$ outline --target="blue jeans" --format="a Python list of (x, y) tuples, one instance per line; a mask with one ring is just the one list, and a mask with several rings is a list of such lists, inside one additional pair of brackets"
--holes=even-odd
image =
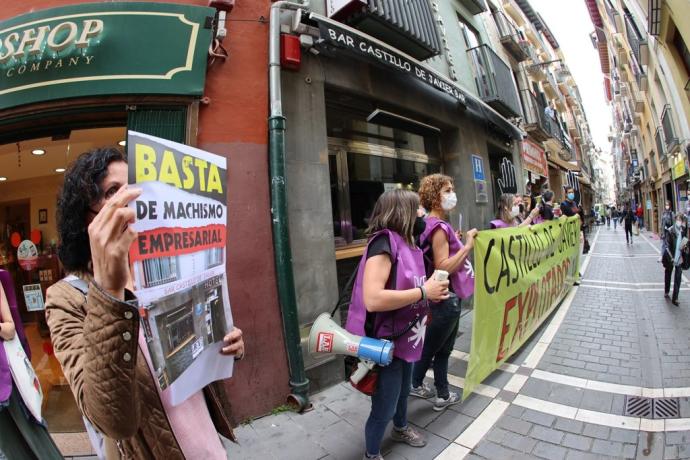
[(380, 445), (386, 429), (392, 418), (395, 428), (407, 428), (407, 401), (411, 385), (412, 364), (395, 357), (389, 366), (380, 368), (376, 389), (372, 397), (372, 406), (370, 414), (365, 426), (366, 451), (368, 455), (375, 455), (380, 453)]
[(449, 395), (449, 387), (447, 375), (448, 371), (448, 361), (454, 345), (459, 325), (460, 311), (459, 298), (457, 307), (448, 305), (444, 303), (432, 308), (431, 321), (427, 326), (421, 359), (414, 365), (412, 385), (416, 387), (422, 385), (424, 377), (433, 359), (434, 383), (438, 397), (446, 399)]

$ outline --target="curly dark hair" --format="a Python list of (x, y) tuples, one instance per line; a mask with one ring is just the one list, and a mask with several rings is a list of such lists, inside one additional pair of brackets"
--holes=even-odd
[(58, 249), (58, 256), (64, 267), (68, 272), (81, 271), (88, 271), (91, 258), (90, 244), (87, 229), (87, 214), (91, 206), (101, 198), (104, 192), (100, 190), (99, 183), (106, 177), (109, 165), (114, 162), (126, 162), (127, 158), (121, 150), (115, 147), (105, 147), (95, 149), (82, 154), (70, 165), (68, 170), (65, 174), (64, 182), (57, 201), (57, 226), (60, 242)]
[(449, 176), (438, 173), (426, 176), (420, 182), (419, 193), (421, 204), (426, 210), (428, 212), (441, 208), (441, 190), (448, 184), (453, 184), (453, 179)]

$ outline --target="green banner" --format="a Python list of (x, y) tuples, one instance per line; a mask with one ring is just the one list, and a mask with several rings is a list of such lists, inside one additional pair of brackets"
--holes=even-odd
[(521, 347), (555, 308), (579, 276), (580, 232), (580, 219), (576, 216), (552, 221), (526, 228), (514, 228), (483, 231), (478, 234), (474, 247), (475, 277), (474, 312), (470, 356), (463, 394), (463, 399), (470, 395), (472, 390)]
[(204, 87), (207, 57), (212, 31), (211, 26), (215, 13), (213, 8), (177, 4), (126, 2), (105, 2), (101, 3), (86, 3), (32, 12), (0, 23), (0, 109), (34, 102), (75, 97), (118, 94), (164, 94), (201, 95)]

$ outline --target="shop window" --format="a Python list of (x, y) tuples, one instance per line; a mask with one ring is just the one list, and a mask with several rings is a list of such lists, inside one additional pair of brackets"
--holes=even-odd
[(192, 337), (194, 336), (194, 324), (191, 305), (182, 308), (168, 315), (166, 328), (167, 330), (168, 353), (172, 353), (179, 347), (188, 341)]
[(327, 114), (329, 141), (329, 170), (333, 225), (336, 247), (365, 242), (371, 212), (378, 197), (385, 191), (397, 188), (403, 188), (416, 191), (423, 176), (440, 171), (438, 140), (435, 136), (427, 137), (393, 128), (366, 122), (366, 110), (346, 110), (340, 106), (329, 106)]
[(172, 256), (170, 257), (163, 257), (143, 260), (142, 264), (144, 276), (145, 287), (150, 287), (165, 284), (177, 280), (179, 276), (178, 256)]

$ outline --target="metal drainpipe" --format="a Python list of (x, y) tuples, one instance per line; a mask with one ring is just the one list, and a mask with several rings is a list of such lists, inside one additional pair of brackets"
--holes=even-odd
[(292, 392), (286, 401), (300, 413), (310, 406), (308, 395), (309, 381), (306, 376), (302, 354), (292, 260), (288, 221), (288, 212), (285, 173), (285, 118), (282, 110), (280, 52), (280, 11), (286, 9), (305, 8), (309, 6), (280, 0), (272, 5), (270, 15), (269, 58), (269, 86), (270, 100), (269, 135), (269, 156), (271, 180), (272, 225), (278, 292), (287, 351), (290, 377), (289, 383)]

